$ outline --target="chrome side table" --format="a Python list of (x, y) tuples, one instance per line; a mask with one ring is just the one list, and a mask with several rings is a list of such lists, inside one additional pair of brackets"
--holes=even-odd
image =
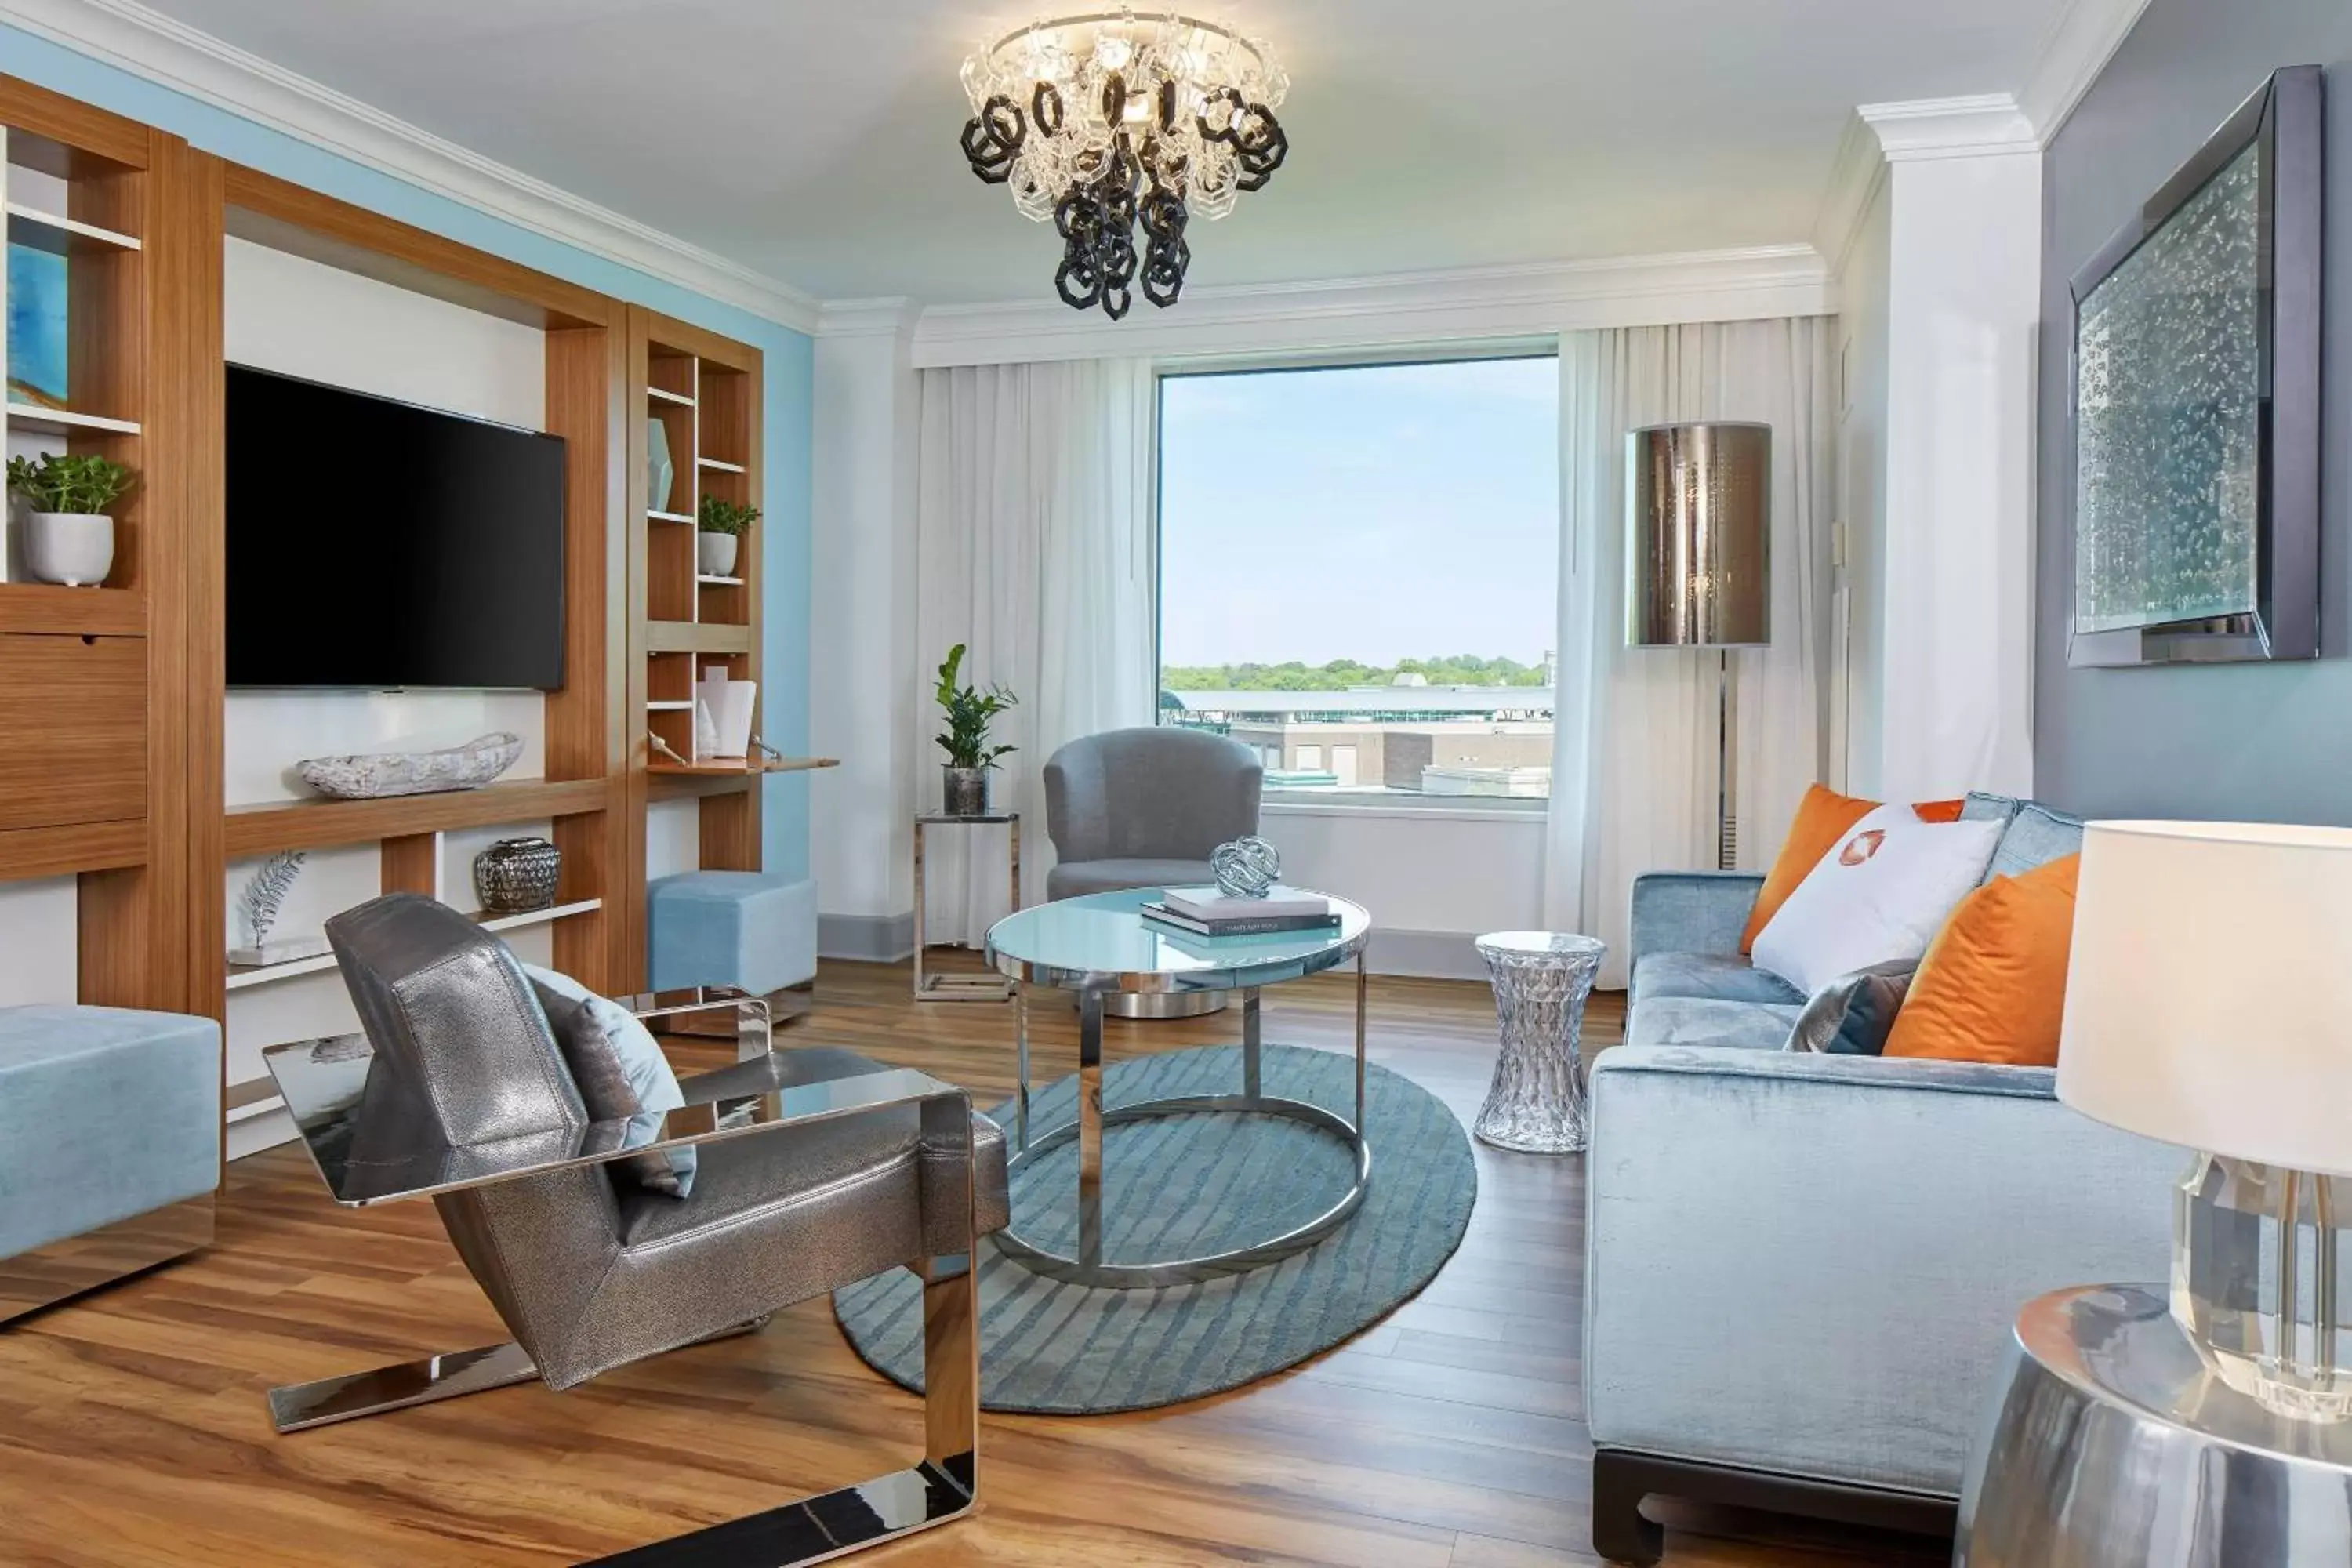
[(1481, 1142), (1509, 1151), (1541, 1153), (1582, 1152), (1588, 1142), (1588, 1119), (1580, 1058), (1580, 1021), (1607, 946), (1597, 939), (1566, 932), (1518, 931), (1481, 935), (1474, 944), (1490, 970), (1501, 1037), (1494, 1079), (1472, 1131)]
[(2170, 1315), (2162, 1286), (2071, 1287), (2030, 1302), (2017, 1319), (1995, 1402), (1973, 1450), (1961, 1498), (1954, 1568), (2291, 1568), (2352, 1562), (2352, 1423), (2319, 1424), (2275, 1415), (2210, 1373)]
[(1013, 983), (994, 973), (927, 973), (925, 958), (928, 951), (925, 839), (928, 827), (1002, 824), (1009, 828), (1009, 877), (1012, 911), (1022, 909), (1021, 840), (1020, 814), (1014, 811), (977, 816), (961, 816), (934, 813), (918, 815), (914, 820), (912, 843), (914, 917), (913, 993), (917, 1002), (1003, 1002), (1014, 994)]

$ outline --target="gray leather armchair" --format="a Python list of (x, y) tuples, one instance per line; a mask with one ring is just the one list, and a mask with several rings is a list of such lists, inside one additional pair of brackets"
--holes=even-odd
[[(737, 1562), (756, 1542), (763, 1565), (814, 1561), (960, 1515), (976, 1496), (977, 1357), (976, 1237), (1008, 1223), (1004, 1139), (961, 1090), (830, 1047), (769, 1052), (681, 1083), (687, 1105), (663, 1118), (593, 1121), (532, 984), (502, 942), (464, 915), (425, 898), (393, 894), (334, 918), (327, 929), (368, 1037), (274, 1047), (269, 1061), (329, 1187), (347, 1205), (430, 1194), (458, 1252), (515, 1342), (272, 1393), (280, 1430), (291, 1430), (535, 1377), (558, 1390), (647, 1356), (754, 1326), (772, 1311), (901, 1265), (925, 1280), (927, 1447), (922, 1462), (895, 1475), (646, 1549), (660, 1563)], [(692, 1146), (699, 1163), (688, 1197), (671, 1197), (616, 1176), (617, 1162)]]
[(1239, 742), (1199, 730), (1158, 725), (1109, 731), (1067, 742), (1045, 765), (1047, 829), (1058, 859), (1046, 882), (1048, 897), (1055, 900), (1111, 890), (1210, 881), (1209, 856), (1218, 845), (1257, 831), (1263, 773), (1257, 754)]

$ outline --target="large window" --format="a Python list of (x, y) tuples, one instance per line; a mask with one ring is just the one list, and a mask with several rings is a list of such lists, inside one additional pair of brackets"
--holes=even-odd
[(1548, 356), (1163, 377), (1160, 421), (1160, 719), (1213, 730), (1249, 743), (1265, 760), (1267, 790), (1354, 800), (1392, 796), (1540, 800), (1549, 795), (1554, 700), (1559, 481), (1558, 361)]

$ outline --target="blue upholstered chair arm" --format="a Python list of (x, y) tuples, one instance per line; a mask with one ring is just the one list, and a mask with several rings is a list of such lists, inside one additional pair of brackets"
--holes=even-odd
[(1730, 954), (1739, 952), (1739, 939), (1764, 879), (1759, 873), (1716, 871), (1649, 872), (1635, 878), (1632, 891), (1629, 970), (1649, 952), (1672, 952)]
[(2165, 1279), (2169, 1260), (2169, 1197), (2182, 1153), (2088, 1121), (2056, 1102), (2050, 1069), (1721, 1048), (1621, 1046), (1602, 1052), (1592, 1068), (1593, 1139), (1588, 1169), (1585, 1379), (1588, 1416), (1595, 1443), (1690, 1460), (1956, 1495), (1969, 1443), (2014, 1311), (2030, 1298), (2069, 1283)]

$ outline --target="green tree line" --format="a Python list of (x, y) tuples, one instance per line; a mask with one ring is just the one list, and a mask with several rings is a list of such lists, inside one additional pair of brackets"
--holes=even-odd
[(1295, 660), (1275, 664), (1253, 662), (1215, 666), (1165, 666), (1161, 672), (1161, 688), (1173, 691), (1225, 690), (1341, 690), (1358, 687), (1391, 685), (1400, 674), (1419, 674), (1431, 685), (1538, 687), (1546, 681), (1542, 664), (1524, 664), (1510, 658), (1459, 655), (1420, 659), (1408, 658), (1391, 666), (1370, 665), (1350, 659), (1338, 659), (1315, 667)]

